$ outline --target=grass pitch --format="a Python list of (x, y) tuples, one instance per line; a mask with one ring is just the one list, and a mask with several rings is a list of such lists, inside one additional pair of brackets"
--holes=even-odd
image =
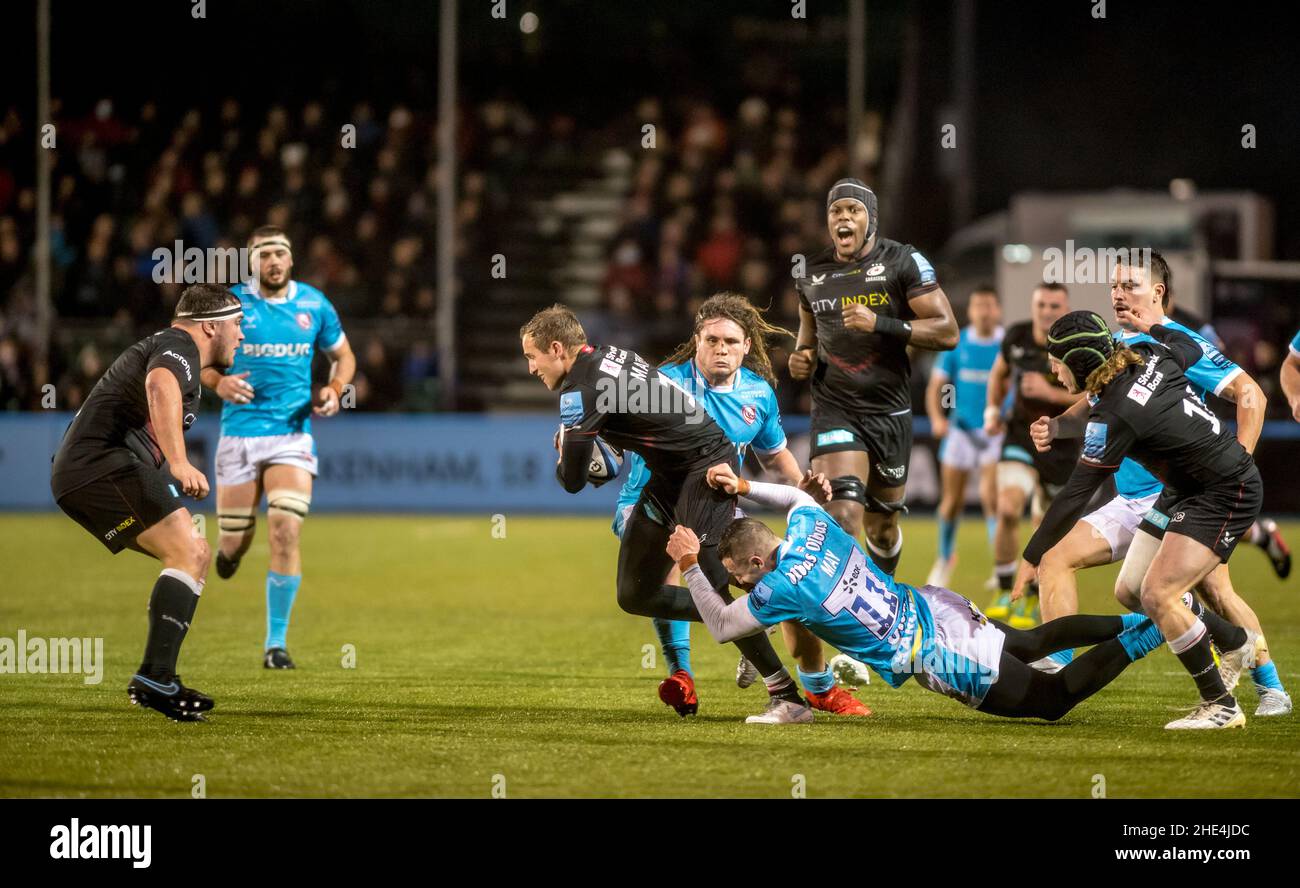
[[(605, 519), (508, 517), (503, 538), (495, 538), (490, 517), (311, 516), (304, 527), (304, 578), (288, 640), (299, 670), (273, 673), (259, 667), (264, 624), (265, 528), (233, 581), (210, 578), (179, 666), (186, 681), (213, 695), (218, 703), (207, 724), (177, 724), (126, 703), (125, 687), (143, 649), (147, 598), (157, 567), (133, 552), (112, 558), (80, 528), (59, 515), (0, 515), (0, 637), (103, 637), (105, 662), (102, 684), (86, 686), (81, 675), (0, 674), (0, 796), (188, 796), (200, 784), (208, 796), (537, 796), (835, 796), (1088, 797), (1103, 785), (1107, 796), (1295, 796), (1300, 794), (1300, 733), (1295, 716), (1253, 720), (1241, 731), (1172, 734), (1161, 726), (1194, 703), (1193, 685), (1166, 649), (1153, 654), (1057, 724), (993, 719), (909, 683), (895, 691), (878, 681), (858, 692), (877, 712), (871, 720), (819, 716), (813, 725), (774, 728), (741, 723), (766, 702), (761, 687), (740, 691), (733, 683), (736, 654), (695, 627), (693, 659), (701, 702), (700, 715), (682, 721), (656, 699), (662, 669), (649, 621), (620, 613), (612, 591), (616, 546)], [(1260, 615), (1286, 685), (1300, 691), (1300, 576), (1280, 583), (1260, 552), (1243, 544), (1233, 562), (1235, 584)], [(983, 605), (989, 564), (981, 520), (962, 524), (956, 588)], [(901, 579), (922, 581), (935, 551), (934, 520), (908, 520)], [(1118, 612), (1109, 592), (1116, 568), (1085, 572), (1080, 597), (1086, 612)], [(1239, 692), (1249, 716), (1257, 702), (1247, 677)], [(344, 668), (350, 644), (356, 667)], [(1300, 541), (1300, 524), (1284, 531)]]

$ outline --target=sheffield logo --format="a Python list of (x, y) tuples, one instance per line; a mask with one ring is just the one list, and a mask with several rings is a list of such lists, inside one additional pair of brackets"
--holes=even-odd
[(130, 859), (134, 868), (149, 868), (151, 861), (151, 825), (81, 825), (77, 818), (72, 818), (69, 826), (57, 825), (51, 828), (50, 857), (57, 860), (100, 859)]

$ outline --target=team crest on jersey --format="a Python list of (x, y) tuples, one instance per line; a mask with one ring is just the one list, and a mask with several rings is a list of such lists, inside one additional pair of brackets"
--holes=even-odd
[(295, 315), (298, 326), (304, 330), (310, 330), (312, 323), (310, 316), (304, 312), (300, 312)]
[(746, 423), (751, 425), (757, 420), (757, 412), (755, 406), (751, 404), (744, 406), (741, 412), (742, 417)]
[(816, 286), (824, 284), (826, 278), (826, 274), (817, 275), (815, 274), (811, 276), (810, 282), (810, 286)]
[(885, 266), (880, 263), (876, 263), (867, 269), (865, 273), (868, 276), (873, 276), (880, 275), (884, 272)]

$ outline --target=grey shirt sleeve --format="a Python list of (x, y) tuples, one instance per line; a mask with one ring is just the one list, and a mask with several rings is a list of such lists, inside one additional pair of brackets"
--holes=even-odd
[(789, 485), (759, 482), (750, 482), (750, 488), (747, 497), (762, 507), (783, 509), (788, 513), (796, 508), (808, 506), (818, 507), (812, 496), (796, 487)]
[[(714, 588), (698, 565), (693, 565), (683, 575), (694, 603), (710, 633), (718, 643), (725, 643), (763, 631), (764, 627), (752, 614), (746, 602), (746, 595), (727, 603)], [(763, 485), (774, 487), (782, 485)]]

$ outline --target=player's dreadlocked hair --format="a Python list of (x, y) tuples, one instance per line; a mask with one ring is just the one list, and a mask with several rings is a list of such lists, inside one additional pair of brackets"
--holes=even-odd
[(774, 388), (776, 381), (768, 351), (768, 338), (780, 335), (794, 340), (796, 335), (786, 329), (768, 322), (759, 310), (742, 294), (724, 291), (715, 294), (705, 301), (696, 315), (694, 329), (691, 337), (680, 345), (663, 361), (662, 365), (678, 364), (693, 359), (696, 351), (696, 337), (705, 323), (721, 318), (729, 319), (741, 327), (745, 337), (751, 340), (751, 348), (741, 364), (765, 379)]

